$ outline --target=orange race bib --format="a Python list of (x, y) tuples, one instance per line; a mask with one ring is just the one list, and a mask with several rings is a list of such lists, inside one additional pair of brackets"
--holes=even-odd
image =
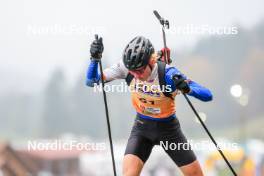
[[(165, 96), (160, 89), (160, 87), (158, 77), (156, 77), (154, 81), (149, 82), (145, 81), (141, 81), (137, 79), (133, 79), (130, 85), (130, 88), (132, 92), (131, 96), (132, 100), (132, 103), (137, 112), (143, 115), (149, 116), (153, 118), (166, 118), (174, 114), (175, 114), (175, 101), (171, 98)], [(177, 96), (176, 95), (176, 92), (172, 93), (173, 97)]]

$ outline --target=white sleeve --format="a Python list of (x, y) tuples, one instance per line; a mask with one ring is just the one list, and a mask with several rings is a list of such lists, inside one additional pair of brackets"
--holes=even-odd
[(104, 78), (105, 76), (106, 81), (111, 81), (117, 79), (125, 79), (128, 73), (128, 71), (126, 67), (124, 65), (122, 60), (119, 61), (119, 62), (110, 67), (105, 69), (103, 72)]

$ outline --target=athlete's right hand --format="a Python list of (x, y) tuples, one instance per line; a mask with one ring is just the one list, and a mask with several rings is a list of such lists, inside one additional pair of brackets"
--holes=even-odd
[(180, 75), (174, 75), (172, 78), (177, 89), (181, 91), (183, 93), (189, 93), (191, 90), (189, 84), (188, 85), (189, 80), (187, 80)]
[(104, 48), (103, 44), (103, 40), (101, 36), (99, 39), (97, 33), (95, 36), (95, 39), (92, 43), (90, 49), (91, 59), (93, 60), (97, 60), (97, 61), (101, 59)]

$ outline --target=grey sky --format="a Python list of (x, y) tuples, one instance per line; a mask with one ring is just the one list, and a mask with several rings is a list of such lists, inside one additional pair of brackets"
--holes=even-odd
[[(54, 68), (59, 67), (64, 68), (67, 74), (72, 80), (85, 69), (88, 62), (89, 54), (89, 44), (93, 36), (93, 31), (95, 28), (100, 30), (104, 37), (105, 51), (104, 55), (113, 62), (119, 58), (126, 43), (135, 35), (144, 35), (150, 39), (156, 48), (162, 47), (162, 40), (159, 25), (152, 12), (154, 8), (159, 11), (163, 16), (169, 19), (172, 27), (179, 26), (183, 26), (187, 24), (201, 25), (206, 24), (214, 26), (228, 26), (240, 24), (248, 28), (254, 25), (264, 17), (264, 5), (263, 0), (246, 0), (242, 1), (236, 0), (230, 1), (226, 0), (218, 1), (207, 0), (201, 1), (192, 0), (178, 1), (170, 1), (166, 0), (160, 1), (142, 1), (138, 0), (130, 1), (119, 0), (115, 1), (99, 0), (95, 1), (81, 0), (47, 0), (43, 1), (35, 0), (9, 0), (0, 2), (0, 40), (0, 80), (6, 84), (1, 84), (0, 90), (14, 90), (20, 87), (22, 91), (28, 91), (35, 90), (40, 87), (47, 79)], [(195, 43), (200, 36), (192, 35), (183, 35), (181, 36), (169, 34), (168, 37), (168, 45), (180, 48), (191, 46)], [(73, 26), (81, 27), (87, 27), (90, 34), (84, 33), (73, 32), (69, 34), (60, 32), (56, 33), (45, 33), (35, 34), (29, 29), (36, 28), (55, 28), (56, 26), (68, 29)]]

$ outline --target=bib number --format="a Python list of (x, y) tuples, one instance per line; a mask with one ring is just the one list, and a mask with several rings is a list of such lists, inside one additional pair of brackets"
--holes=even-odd
[(155, 104), (154, 100), (148, 100), (144, 98), (139, 98), (139, 100), (143, 103), (154, 105)]

